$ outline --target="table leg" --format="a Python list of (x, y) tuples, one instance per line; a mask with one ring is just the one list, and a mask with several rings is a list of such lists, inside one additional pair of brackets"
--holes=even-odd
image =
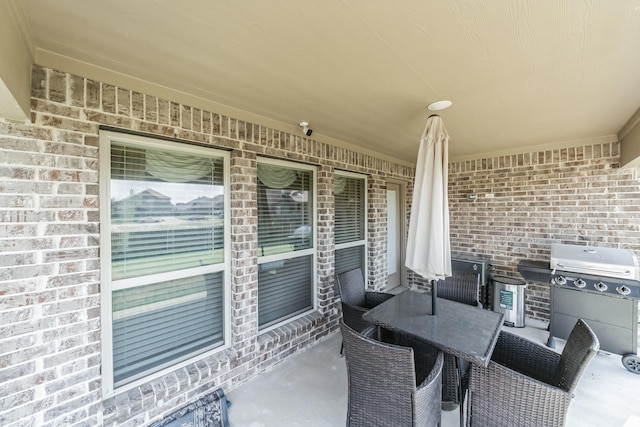
[(457, 371), (458, 371), (458, 382), (457, 393), (459, 405), (459, 411), (460, 411), (459, 415), (460, 423), (459, 422), (460, 427), (464, 427), (464, 415), (463, 402), (464, 398), (463, 381), (463, 371), (458, 357), (456, 355), (454, 358)]

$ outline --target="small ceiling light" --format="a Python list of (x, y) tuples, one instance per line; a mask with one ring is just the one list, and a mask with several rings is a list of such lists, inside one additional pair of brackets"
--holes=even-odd
[(437, 101), (433, 103), (428, 106), (428, 109), (432, 111), (438, 111), (443, 110), (449, 108), (452, 104), (452, 102), (448, 100), (440, 100), (442, 101)]

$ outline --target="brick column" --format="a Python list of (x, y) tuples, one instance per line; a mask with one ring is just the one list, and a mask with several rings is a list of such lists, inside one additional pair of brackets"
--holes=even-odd
[(372, 174), (368, 180), (368, 288), (374, 290), (380, 290), (386, 286), (387, 278), (387, 217), (386, 178), (379, 174)]
[(334, 206), (333, 186), (334, 180), (333, 168), (326, 166), (319, 166), (317, 174), (317, 280), (317, 285), (318, 307), (319, 311), (324, 314), (334, 307), (334, 278), (335, 274), (334, 255), (335, 247), (334, 224), (335, 217)]
[(238, 356), (238, 364), (244, 363), (251, 359), (256, 347), (256, 339), (258, 332), (258, 280), (257, 257), (257, 224), (258, 220), (257, 201), (257, 163), (255, 153), (244, 151), (234, 150), (231, 154), (230, 176), (231, 230), (231, 241), (232, 333), (232, 342)]

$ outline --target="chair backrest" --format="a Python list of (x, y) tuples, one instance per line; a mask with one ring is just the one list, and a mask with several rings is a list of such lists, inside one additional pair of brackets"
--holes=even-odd
[(413, 349), (384, 343), (374, 339), (379, 328), (373, 326), (368, 328), (361, 334), (345, 324), (340, 322), (347, 366), (349, 389), (349, 399), (347, 421), (348, 426), (376, 426), (407, 425), (399, 422), (414, 412), (412, 397), (416, 389), (416, 378)]
[(595, 355), (599, 349), (599, 341), (592, 329), (580, 318), (571, 332), (564, 348), (557, 368), (553, 378), (556, 386), (570, 392), (574, 391), (582, 375), (588, 364)]
[(364, 278), (361, 268), (356, 268), (336, 275), (336, 282), (342, 301), (348, 304), (355, 306), (364, 307), (366, 298), (365, 293), (366, 292)]
[(470, 305), (479, 306), (479, 295), (481, 276), (480, 272), (474, 272), (452, 271), (452, 276), (446, 278), (438, 282), (438, 297), (455, 301)]

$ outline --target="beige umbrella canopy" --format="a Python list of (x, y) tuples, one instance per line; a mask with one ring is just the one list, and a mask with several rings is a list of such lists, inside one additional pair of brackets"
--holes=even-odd
[(431, 281), (433, 300), (432, 314), (436, 314), (437, 281), (451, 275), (451, 260), (449, 226), (448, 185), (448, 146), (449, 136), (440, 117), (435, 114), (428, 118), (421, 139), (417, 162), (409, 226), (405, 265), (424, 278)]

